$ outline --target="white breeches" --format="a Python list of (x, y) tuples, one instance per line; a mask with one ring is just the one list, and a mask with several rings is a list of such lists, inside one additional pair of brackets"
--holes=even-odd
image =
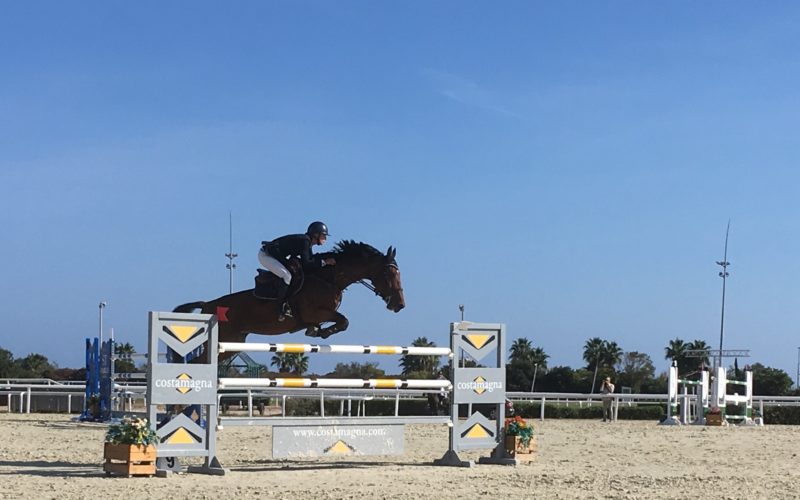
[(292, 275), (281, 262), (266, 253), (262, 250), (259, 250), (258, 255), (258, 259), (261, 265), (268, 270), (280, 278), (282, 278), (288, 286), (291, 282)]

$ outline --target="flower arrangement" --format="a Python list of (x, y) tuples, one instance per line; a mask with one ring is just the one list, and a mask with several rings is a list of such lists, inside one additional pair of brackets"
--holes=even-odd
[(719, 407), (715, 406), (713, 407), (712, 407), (707, 411), (707, 415), (708, 414), (714, 415), (721, 414), (721, 410)]
[(519, 436), (521, 444), (526, 447), (528, 446), (533, 436), (534, 431), (533, 426), (528, 424), (523, 418), (519, 416), (505, 419), (504, 430), (506, 436)]
[(110, 425), (106, 434), (105, 441), (112, 444), (149, 445), (153, 445), (158, 443), (159, 439), (156, 432), (150, 426), (146, 418), (130, 417), (126, 417), (119, 423)]

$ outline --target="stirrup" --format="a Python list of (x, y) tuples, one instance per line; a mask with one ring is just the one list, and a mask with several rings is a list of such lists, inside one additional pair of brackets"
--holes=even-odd
[(288, 302), (284, 302), (282, 306), (281, 313), (279, 314), (278, 321), (280, 322), (284, 321), (287, 317), (292, 318), (293, 317), (293, 313), (290, 306)]

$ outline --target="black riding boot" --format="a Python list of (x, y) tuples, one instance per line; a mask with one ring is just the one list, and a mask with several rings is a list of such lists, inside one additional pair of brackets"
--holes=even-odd
[(280, 313), (278, 317), (278, 321), (280, 322), (284, 321), (287, 317), (291, 318), (293, 316), (291, 308), (288, 301), (286, 297), (289, 285), (282, 281), (281, 281), (278, 287), (277, 294), (277, 302), (281, 305), (281, 309)]

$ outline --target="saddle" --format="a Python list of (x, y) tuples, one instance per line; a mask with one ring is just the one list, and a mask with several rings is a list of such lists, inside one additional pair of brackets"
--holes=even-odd
[[(273, 301), (277, 299), (279, 287), (283, 284), (283, 280), (269, 271), (261, 269), (257, 269), (257, 275), (255, 278), (255, 286), (253, 292), (254, 296), (262, 300)], [(292, 275), (292, 279), (286, 294), (287, 299), (291, 298), (301, 290), (304, 282), (304, 273), (301, 265), (298, 259), (290, 259), (284, 264)]]

